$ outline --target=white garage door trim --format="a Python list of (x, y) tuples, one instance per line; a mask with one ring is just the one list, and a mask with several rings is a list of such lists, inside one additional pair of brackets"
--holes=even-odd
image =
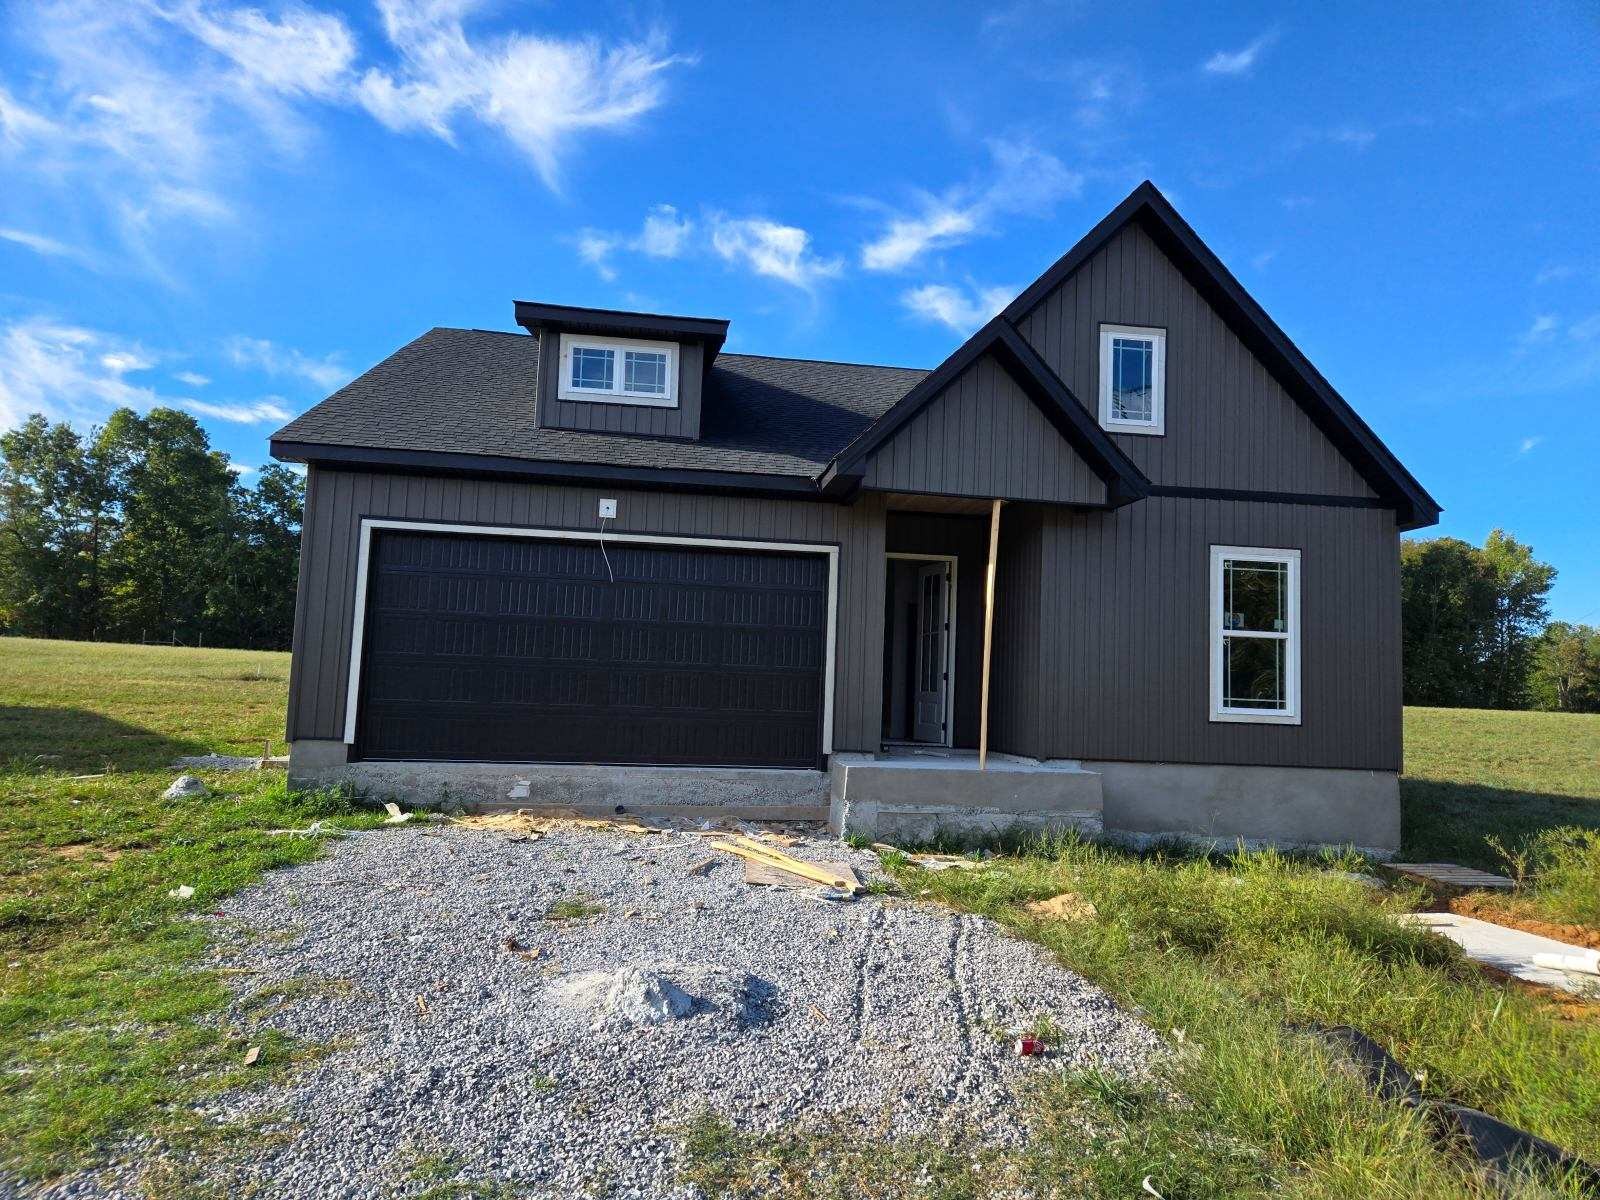
[[(347, 686), (344, 742), (351, 746), (355, 743), (371, 543), (374, 530), (393, 530), (601, 542), (595, 531), (362, 518)], [(819, 554), (828, 558), (828, 586), (821, 754), (832, 754), (835, 661), (838, 585), (838, 546), (807, 543), (614, 532), (607, 532), (604, 541), (643, 543), (713, 548)]]

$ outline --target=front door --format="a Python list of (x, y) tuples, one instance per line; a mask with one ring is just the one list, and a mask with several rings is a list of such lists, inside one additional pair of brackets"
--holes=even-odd
[(914, 740), (945, 744), (949, 702), (948, 652), (951, 634), (949, 621), (950, 565), (947, 561), (922, 566), (918, 571), (916, 661), (913, 731)]

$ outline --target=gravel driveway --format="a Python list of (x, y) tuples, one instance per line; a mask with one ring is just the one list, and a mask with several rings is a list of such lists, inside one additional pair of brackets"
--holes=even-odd
[[(424, 1191), (418, 1165), (448, 1155), (462, 1179), (514, 1185), (527, 1196), (694, 1196), (675, 1183), (676, 1127), (714, 1110), (747, 1130), (770, 1131), (829, 1113), (899, 1134), (958, 1131), (1009, 1145), (1026, 1136), (1014, 1108), (1013, 1085), (1031, 1072), (1092, 1065), (1137, 1074), (1159, 1048), (1155, 1036), (1091, 985), (988, 921), (915, 901), (868, 894), (852, 903), (825, 902), (803, 891), (746, 885), (741, 862), (693, 835), (560, 827), (531, 842), (496, 832), (430, 824), (363, 833), (336, 843), (326, 860), (276, 873), (222, 905), (214, 966), (233, 968), (241, 1021), (258, 1020), (303, 1039), (340, 1046), (286, 1086), (227, 1096), (217, 1115), (266, 1118), (289, 1137), (225, 1168), (231, 1195), (257, 1184), (270, 1196), (408, 1196)], [(820, 836), (788, 849), (796, 857), (852, 863), (864, 878), (878, 874), (877, 859)], [(1047, 1059), (1018, 1059), (1009, 1040), (1045, 1016), (1060, 1032)], [(249, 1005), (286, 987), (281, 1007)]]

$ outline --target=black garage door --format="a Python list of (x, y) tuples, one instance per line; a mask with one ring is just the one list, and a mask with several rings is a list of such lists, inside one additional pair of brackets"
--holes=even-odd
[(383, 531), (374, 534), (365, 625), (356, 751), (362, 758), (816, 767), (819, 763), (827, 598), (827, 559), (822, 555), (607, 542), (610, 570), (594, 542)]

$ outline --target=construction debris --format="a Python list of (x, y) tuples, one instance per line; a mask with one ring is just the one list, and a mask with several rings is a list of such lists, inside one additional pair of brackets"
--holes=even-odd
[(1534, 953), (1531, 958), (1535, 966), (1558, 970), (1569, 973), (1577, 973), (1600, 976), (1600, 950), (1579, 950), (1572, 953)]
[(251, 1045), (247, 1050), (243, 1059), (243, 1065), (247, 1067), (252, 1066), (259, 1060), (261, 1052), (260, 1045)]
[(727, 838), (710, 841), (712, 847), (806, 880), (812, 885), (820, 884), (827, 888), (854, 896), (863, 886), (853, 872), (843, 872), (825, 865), (814, 864), (794, 857), (748, 837), (730, 834)]
[(1382, 865), (1384, 869), (1421, 883), (1431, 888), (1449, 893), (1473, 890), (1512, 891), (1515, 883), (1507, 877), (1456, 864), (1436, 862), (1426, 863), (1390, 862)]
[(282, 835), (312, 838), (319, 837), (343, 837), (347, 835), (347, 831), (329, 825), (323, 820), (318, 820), (303, 828), (288, 828), (268, 830), (268, 835)]
[(194, 775), (184, 774), (177, 777), (162, 795), (162, 800), (177, 800), (206, 794), (208, 789), (203, 780)]
[(414, 814), (403, 812), (398, 805), (392, 802), (384, 802), (383, 807), (389, 815), (383, 824), (397, 825), (405, 823), (412, 819)]
[(177, 887), (169, 890), (167, 894), (169, 898), (181, 900), (187, 900), (193, 897), (195, 893), (195, 889), (189, 885), (181, 885)]
[(968, 856), (945, 854), (906, 854), (911, 864), (929, 872), (935, 872), (953, 869), (972, 871), (986, 868), (989, 864), (985, 861)]
[(1097, 910), (1092, 901), (1074, 892), (1065, 892), (1049, 898), (1033, 901), (1022, 906), (1024, 911), (1036, 917), (1057, 919), (1075, 922), (1095, 919)]

